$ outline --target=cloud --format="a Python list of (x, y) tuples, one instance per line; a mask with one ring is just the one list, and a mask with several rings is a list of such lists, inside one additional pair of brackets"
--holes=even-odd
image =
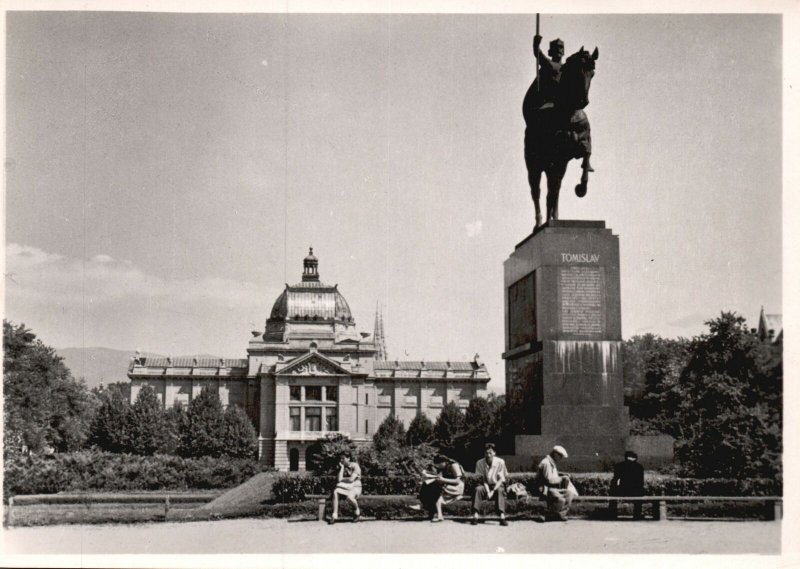
[(260, 307), (263, 302), (263, 293), (256, 284), (215, 277), (207, 277), (196, 279), (166, 279), (145, 272), (128, 261), (118, 261), (108, 255), (100, 254), (87, 260), (67, 257), (47, 252), (32, 246), (9, 243), (6, 248), (6, 272), (14, 274), (14, 282), (7, 284), (6, 292), (9, 305), (16, 300), (62, 306), (91, 304), (95, 306), (119, 300), (144, 300), (164, 306), (197, 305), (208, 304), (231, 308), (245, 308)]

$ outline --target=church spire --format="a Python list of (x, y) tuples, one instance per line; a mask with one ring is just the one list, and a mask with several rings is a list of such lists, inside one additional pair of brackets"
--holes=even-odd
[(388, 355), (386, 346), (383, 322), (383, 317), (382, 308), (379, 303), (376, 303), (375, 325), (373, 339), (375, 345), (377, 349), (375, 356), (375, 359), (384, 361), (388, 359)]

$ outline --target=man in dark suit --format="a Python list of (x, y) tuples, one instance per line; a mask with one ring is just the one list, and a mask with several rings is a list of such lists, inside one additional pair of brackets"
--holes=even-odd
[[(638, 463), (638, 457), (636, 453), (632, 451), (625, 451), (625, 460), (616, 464), (614, 468), (614, 475), (611, 484), (610, 495), (615, 496), (627, 496), (631, 497), (644, 495), (644, 470), (642, 465)], [(642, 519), (642, 502), (634, 502), (634, 519)], [(612, 501), (609, 507), (611, 516), (616, 518), (617, 512), (617, 501)]]

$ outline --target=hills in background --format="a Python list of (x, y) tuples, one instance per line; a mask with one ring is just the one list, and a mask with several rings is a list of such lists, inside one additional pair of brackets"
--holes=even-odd
[[(135, 350), (120, 350), (98, 347), (90, 347), (88, 348), (71, 348), (57, 349), (56, 353), (62, 358), (74, 377), (84, 379), (89, 389), (99, 386), (101, 382), (105, 385), (116, 382), (128, 382), (127, 373), (131, 358), (135, 355)], [(159, 354), (142, 352), (141, 356), (154, 357), (164, 357)], [(190, 357), (219, 357), (204, 354)]]

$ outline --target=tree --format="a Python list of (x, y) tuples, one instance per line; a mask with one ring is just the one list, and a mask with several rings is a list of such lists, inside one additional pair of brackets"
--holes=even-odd
[(434, 428), (434, 438), (436, 443), (444, 453), (449, 454), (457, 453), (458, 449), (457, 443), (459, 438), (463, 433), (465, 429), (465, 415), (454, 401), (450, 401), (445, 405), (435, 423)]
[(499, 400), (492, 394), (489, 398), (477, 397), (471, 400), (465, 414), (464, 429), (456, 441), (457, 453), (462, 461), (469, 463), (476, 461), (483, 455), (485, 444), (489, 442), (497, 443), (501, 435), (501, 413), (503, 409), (501, 405), (504, 400)]
[(162, 447), (159, 452), (165, 454), (179, 454), (181, 443), (181, 435), (188, 425), (188, 418), (186, 409), (182, 404), (176, 403), (165, 411), (164, 415), (165, 429), (165, 436)]
[(130, 411), (129, 397), (119, 388), (119, 384), (112, 384), (97, 395), (100, 405), (94, 418), (88, 443), (104, 451), (119, 453), (129, 451), (130, 438), (129, 433)]
[(207, 387), (201, 390), (199, 395), (192, 400), (188, 407), (185, 425), (181, 433), (181, 441), (179, 452), (182, 456), (194, 457), (205, 456), (220, 456), (224, 454), (223, 440), (224, 436), (224, 416), (221, 403), (218, 396)]
[(421, 474), (422, 470), (431, 464), (437, 451), (435, 447), (428, 443), (422, 443), (416, 446), (397, 445), (387, 447), (378, 452), (374, 444), (359, 450), (358, 459), (365, 473), (371, 476), (415, 476)]
[(229, 405), (224, 414), (224, 436), (223, 440), (224, 454), (231, 457), (238, 458), (255, 458), (257, 451), (257, 437), (256, 432), (247, 414), (243, 408), (237, 405)]
[(379, 426), (373, 437), (373, 444), (377, 452), (382, 452), (389, 448), (402, 446), (406, 446), (406, 431), (402, 421), (396, 418), (394, 414), (390, 414)]
[(337, 433), (335, 434), (329, 434), (324, 437), (319, 439), (310, 446), (307, 454), (308, 458), (306, 469), (321, 475), (335, 473), (338, 468), (340, 457), (343, 452), (350, 452), (354, 457), (356, 454), (356, 445), (346, 436)]
[(148, 456), (163, 448), (168, 439), (167, 426), (162, 405), (153, 389), (149, 386), (143, 386), (139, 392), (128, 416), (128, 448), (130, 453)]
[(677, 405), (679, 401), (667, 401), (666, 395), (677, 382), (690, 357), (690, 341), (684, 338), (674, 339), (666, 339), (650, 334), (635, 336), (622, 344), (623, 378), (626, 402), (635, 425), (639, 424), (638, 431), (655, 432), (665, 432), (666, 426), (662, 424), (664, 419), (672, 418), (672, 413), (665, 409), (665, 405)]
[(408, 445), (415, 446), (425, 443), (432, 443), (434, 436), (434, 423), (423, 413), (418, 413), (409, 425), (406, 435), (406, 442)]
[(709, 332), (694, 339), (691, 346), (691, 357), (678, 380), (660, 395), (665, 407), (660, 416), (667, 432), (677, 439), (676, 454), (688, 471), (697, 476), (775, 476), (781, 473), (782, 432), (782, 355), (781, 350), (759, 341), (755, 334), (748, 330), (742, 317), (730, 312), (723, 312), (720, 317), (707, 321)]
[(23, 324), (16, 326), (4, 319), (3, 323), (4, 371), (4, 451), (13, 452), (26, 448), (32, 452), (39, 452), (49, 447), (59, 451), (76, 450), (84, 444), (88, 436), (96, 404), (83, 382), (75, 379), (53, 348), (44, 344)]

